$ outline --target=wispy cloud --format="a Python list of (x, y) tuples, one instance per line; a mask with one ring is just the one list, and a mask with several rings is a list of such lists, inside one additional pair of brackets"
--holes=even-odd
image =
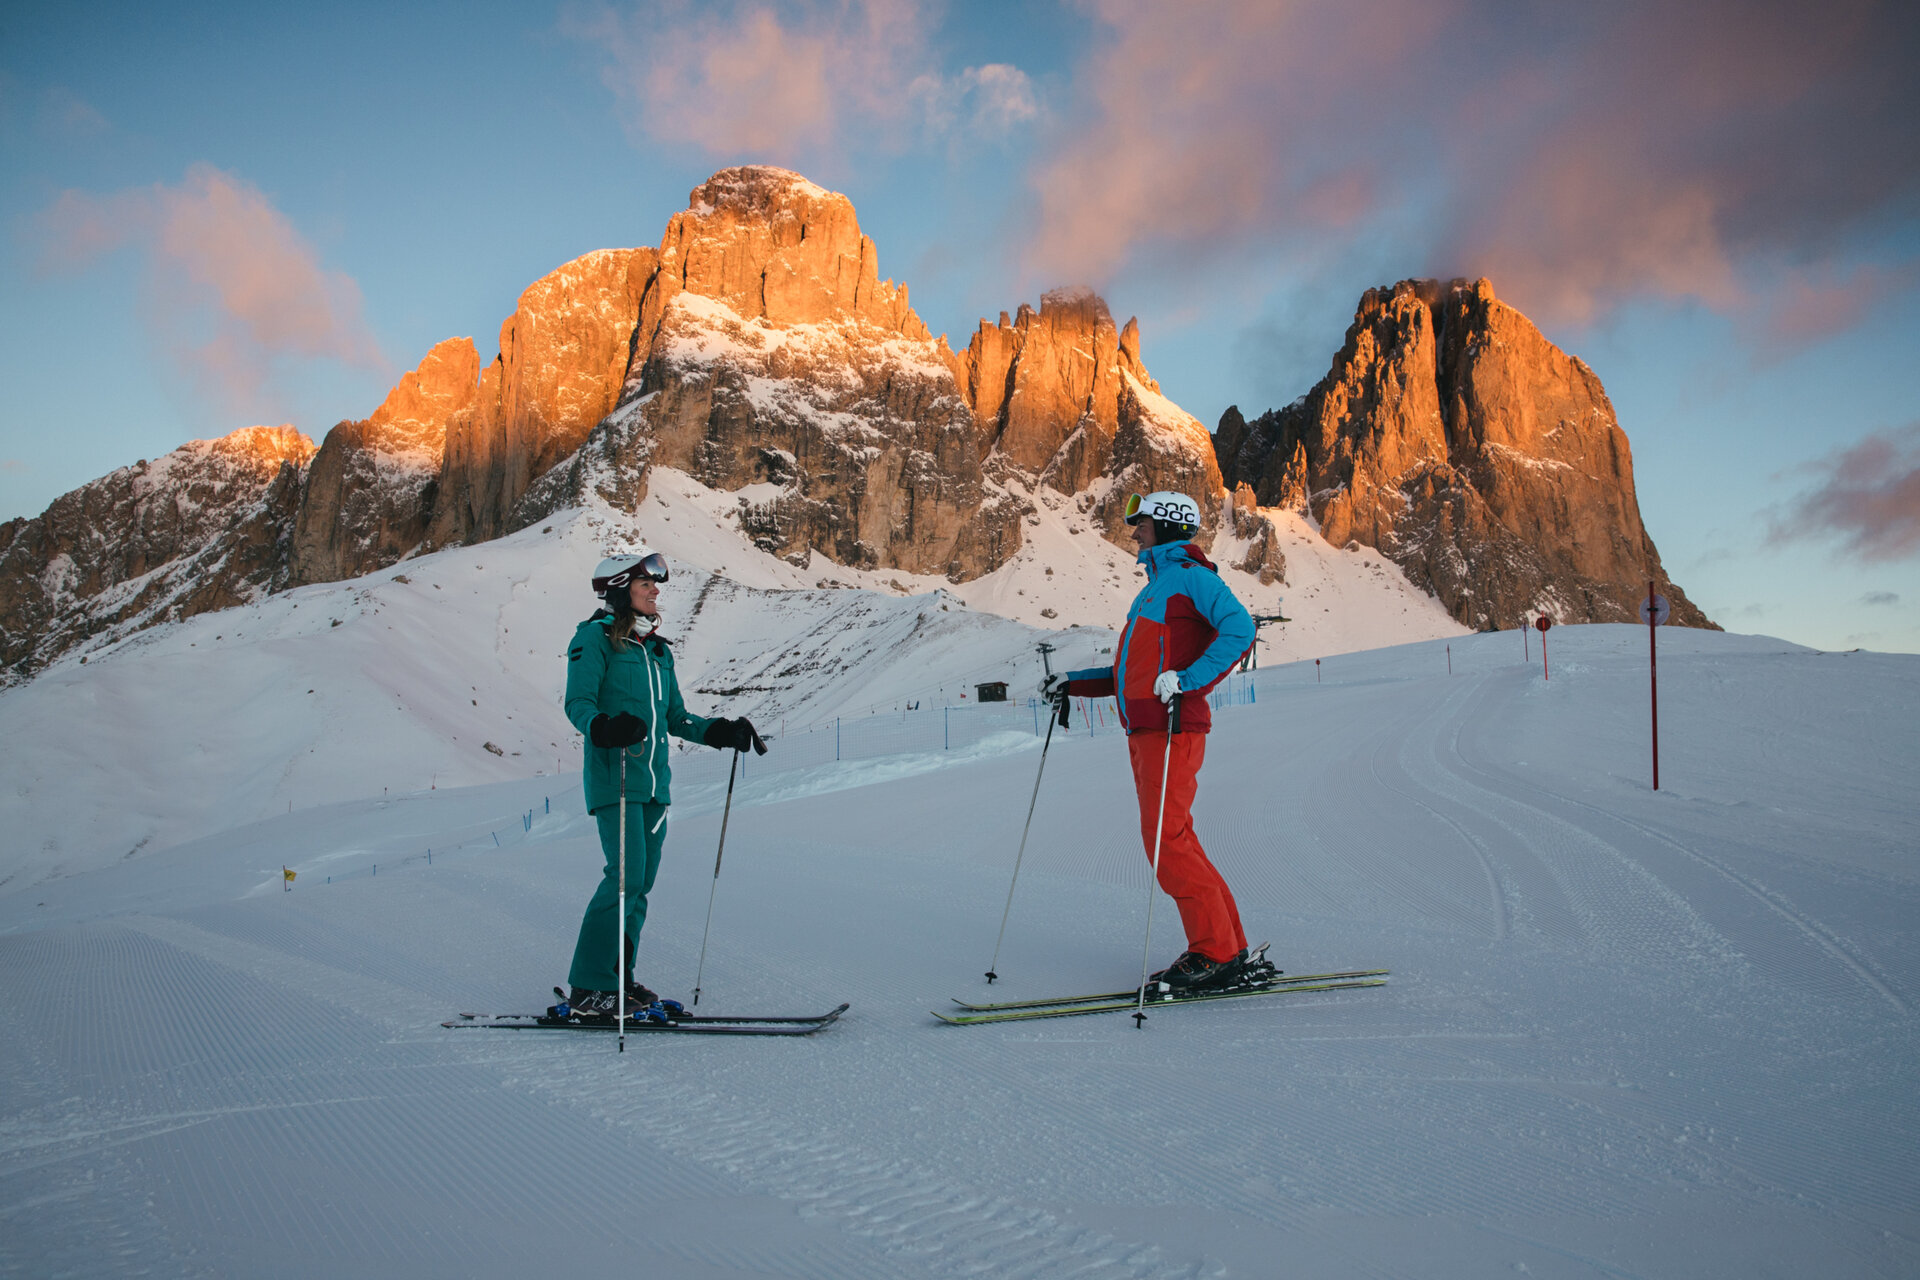
[(1900, 602), (1900, 597), (1897, 593), (1885, 591), (1869, 592), (1861, 597), (1858, 603), (1864, 606), (1894, 606)]
[(718, 159), (788, 161), (869, 146), (887, 149), (904, 145), (927, 131), (939, 136), (959, 129), (1000, 135), (1036, 117), (1038, 102), (1026, 73), (1009, 64), (988, 64), (946, 74), (928, 49), (934, 8), (908, 0), (798, 0), (778, 6), (742, 3), (697, 6), (675, 3), (575, 10), (564, 26), (570, 34), (599, 46), (610, 59), (602, 77), (623, 106), (629, 128), (656, 141), (697, 147)]
[(1776, 543), (1803, 539), (1838, 538), (1844, 550), (1868, 562), (1900, 559), (1920, 553), (1920, 421), (1895, 430), (1873, 433), (1812, 463), (1808, 469), (1820, 478), (1815, 486), (1769, 518), (1769, 542)]
[(1491, 275), (1500, 292), (1545, 321), (1584, 322), (1636, 297), (1695, 300), (1731, 313), (1775, 305), (1755, 281), (1806, 267), (1802, 287), (1782, 291), (1780, 319), (1756, 327), (1757, 341), (1806, 342), (1857, 321), (1875, 297), (1874, 280), (1835, 268), (1881, 220), (1920, 199), (1920, 158), (1910, 121), (1920, 115), (1920, 89), (1911, 74), (1920, 10), (1888, 0), (1839, 0), (1823, 7), (1710, 0), (1678, 6), (1647, 0), (1592, 6), (1513, 6), (1493, 0), (1378, 0), (1361, 6), (1195, 0), (1178, 6), (1091, 0), (1108, 38), (1076, 72), (1076, 96), (1052, 148), (1031, 174), (1041, 222), (1032, 250), (1036, 271), (1059, 278), (1107, 279), (1144, 253), (1243, 255), (1249, 245), (1315, 239), (1330, 246), (1378, 239), (1393, 271)]
[(31, 470), (22, 460), (9, 458), (0, 461), (0, 474), (25, 474)]
[(1756, 354), (1765, 361), (1792, 354), (1822, 340), (1849, 332), (1859, 326), (1878, 304), (1913, 287), (1920, 279), (1920, 263), (1908, 263), (1890, 268), (1857, 264), (1847, 267), (1791, 268), (1771, 291), (1767, 306), (1746, 320), (1745, 326)]
[(152, 335), (203, 392), (229, 413), (257, 420), (278, 420), (272, 382), (276, 366), (287, 360), (333, 360), (364, 367), (382, 367), (384, 360), (362, 317), (360, 291), (351, 277), (322, 268), (314, 249), (260, 191), (239, 178), (207, 165), (196, 165), (178, 185), (157, 185), (102, 195), (70, 190), (60, 195), (40, 216), (40, 269), (47, 271), (81, 271), (122, 248), (134, 247), (141, 256), (143, 305)]
[(936, 135), (959, 131), (990, 137), (1004, 135), (1039, 116), (1040, 111), (1032, 80), (1019, 68), (1009, 64), (996, 63), (966, 68), (958, 75), (946, 76), (933, 72), (922, 73), (908, 87), (908, 94), (920, 103), (927, 125)]
[(53, 86), (42, 92), (38, 113), (41, 128), (69, 139), (101, 136), (111, 131), (111, 124), (97, 108), (74, 92), (61, 86)]

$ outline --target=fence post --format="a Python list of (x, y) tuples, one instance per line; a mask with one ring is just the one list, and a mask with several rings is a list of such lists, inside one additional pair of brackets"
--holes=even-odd
[(836, 716), (835, 726), (836, 738), (836, 752), (835, 759), (837, 763), (841, 758), (841, 748), (840, 717)]
[(950, 750), (950, 706), (943, 706), (943, 750)]

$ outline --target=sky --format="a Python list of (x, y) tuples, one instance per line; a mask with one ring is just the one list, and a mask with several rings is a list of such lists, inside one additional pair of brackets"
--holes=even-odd
[(1090, 284), (1141, 326), (1143, 359), (1172, 398), (1211, 426), (1231, 404), (1250, 417), (1303, 395), (1327, 370), (1363, 290), (1412, 276), (1480, 276), (1600, 375), (1632, 444), (1641, 513), (1672, 577), (1721, 625), (1821, 647), (1920, 652), (1920, 131), (1920, 9), (1862, 0), (1823, 4), (1369, 0), (1365, 3), (783, 3), (7, 6), (0, 10), (0, 521), (39, 513), (54, 497), (114, 468), (250, 424), (290, 422), (317, 440), (338, 420), (365, 417), (436, 341), (466, 334), (488, 358), (521, 290), (563, 262), (597, 248), (654, 244), (693, 186), (731, 163), (780, 163), (846, 195), (925, 322), (960, 346), (977, 322), (1063, 284)]

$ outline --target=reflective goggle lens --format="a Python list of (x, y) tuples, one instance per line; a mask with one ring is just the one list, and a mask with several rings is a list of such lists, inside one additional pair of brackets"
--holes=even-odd
[(606, 579), (607, 588), (612, 589), (627, 587), (634, 579), (643, 579), (659, 583), (667, 583), (669, 576), (667, 564), (662, 553), (651, 553), (632, 567)]
[(1123, 520), (1127, 523), (1132, 524), (1138, 520), (1144, 499), (1140, 493), (1133, 493), (1128, 498), (1124, 510)]

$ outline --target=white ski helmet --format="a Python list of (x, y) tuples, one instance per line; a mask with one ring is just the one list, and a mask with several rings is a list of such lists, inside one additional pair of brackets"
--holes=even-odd
[(605, 595), (610, 591), (623, 593), (636, 577), (664, 584), (669, 578), (667, 563), (661, 554), (642, 546), (603, 558), (596, 568), (592, 580), (592, 589), (596, 595)]
[(1151, 518), (1158, 526), (1163, 526), (1187, 535), (1197, 532), (1200, 526), (1200, 517), (1197, 504), (1187, 494), (1170, 491), (1157, 491), (1146, 495), (1134, 494), (1127, 499), (1123, 518), (1128, 525), (1134, 525)]

